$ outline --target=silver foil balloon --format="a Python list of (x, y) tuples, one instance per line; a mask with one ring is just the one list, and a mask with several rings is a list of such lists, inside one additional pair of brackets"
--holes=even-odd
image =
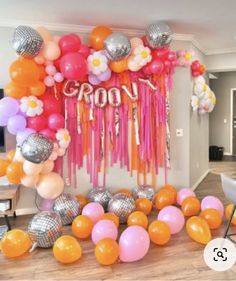
[(113, 213), (119, 217), (120, 223), (126, 223), (129, 215), (135, 210), (135, 203), (134, 199), (130, 197), (126, 194), (122, 193), (117, 193), (119, 194), (114, 195), (112, 199), (109, 201), (108, 208), (108, 212), (109, 212)]
[(110, 200), (112, 197), (112, 195), (109, 190), (103, 187), (97, 187), (99, 188), (95, 188), (91, 189), (89, 193), (88, 192), (88, 197), (90, 201), (91, 202), (95, 202), (99, 203), (104, 207), (102, 208), (107, 209), (108, 204)]
[(145, 186), (138, 186), (133, 189), (132, 192), (135, 199), (140, 198), (146, 198), (150, 200), (151, 201), (153, 200), (155, 193), (154, 188), (152, 186), (148, 186), (149, 185)]
[(12, 40), (12, 45), (17, 54), (23, 57), (31, 59), (38, 55), (40, 51), (43, 44), (43, 39), (39, 33), (35, 30), (32, 28), (28, 26), (19, 26), (15, 29)]
[(21, 153), (24, 158), (29, 161), (37, 164), (46, 161), (50, 156), (53, 150), (53, 142), (51, 141), (47, 138), (42, 135), (35, 133), (36, 134), (31, 134), (23, 143), (21, 146)]
[(170, 44), (173, 38), (173, 34), (171, 29), (170, 28), (165, 22), (161, 21), (158, 21), (154, 23), (149, 25), (146, 29), (146, 39), (150, 47), (153, 48), (163, 47)]
[(55, 199), (53, 207), (53, 211), (60, 215), (62, 222), (63, 225), (68, 225), (72, 223), (75, 217), (79, 215), (81, 212), (80, 204), (79, 203), (76, 199), (75, 197), (70, 194), (63, 193), (58, 197)]
[(38, 246), (36, 247), (47, 248), (52, 247), (54, 243), (62, 234), (62, 224), (60, 216), (54, 212), (48, 211), (44, 211), (35, 215), (28, 225), (28, 233), (34, 245), (33, 247)]
[(120, 60), (126, 57), (130, 54), (131, 50), (131, 44), (129, 39), (127, 36), (120, 32), (114, 32), (105, 39), (104, 44), (107, 55), (110, 60)]

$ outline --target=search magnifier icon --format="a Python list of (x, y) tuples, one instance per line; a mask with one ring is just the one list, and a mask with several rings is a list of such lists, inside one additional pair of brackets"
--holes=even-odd
[(224, 257), (222, 251), (218, 251), (217, 254), (217, 256), (223, 259)]

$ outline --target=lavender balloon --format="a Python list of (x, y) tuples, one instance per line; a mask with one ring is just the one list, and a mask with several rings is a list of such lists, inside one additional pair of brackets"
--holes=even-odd
[(26, 127), (27, 121), (26, 123), (26, 119), (22, 116), (20, 115), (17, 115), (10, 117), (7, 124), (7, 128), (9, 132), (10, 133), (14, 135), (16, 135), (19, 131), (23, 131)]
[(34, 130), (30, 128), (26, 128), (25, 130), (21, 131), (18, 132), (16, 137), (17, 145), (21, 145), (28, 136), (36, 132), (34, 131), (36, 130)]
[(90, 84), (95, 85), (99, 85), (101, 82), (102, 81), (98, 79), (98, 77), (92, 74), (91, 73), (88, 77), (88, 80)]
[(110, 79), (111, 77), (111, 70), (108, 68), (107, 70), (103, 72), (99, 75), (96, 77), (101, 81), (106, 81)]
[(6, 116), (2, 114), (0, 114), (0, 126), (6, 126), (8, 122), (9, 116)]
[(19, 104), (17, 100), (13, 98), (9, 97), (4, 97), (0, 102), (0, 115), (4, 115), (9, 117), (12, 116), (13, 116), (18, 113), (19, 109)]

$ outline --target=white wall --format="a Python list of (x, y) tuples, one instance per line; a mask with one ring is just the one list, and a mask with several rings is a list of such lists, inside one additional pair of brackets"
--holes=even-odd
[[(190, 70), (186, 68), (177, 68), (174, 77), (174, 86), (171, 95), (171, 113), (170, 117), (171, 137), (171, 169), (168, 174), (169, 182), (178, 188), (190, 186), (197, 181), (204, 171), (202, 169), (207, 169), (207, 159), (201, 154), (195, 152), (200, 151), (205, 152), (204, 146), (208, 146), (208, 134), (204, 136), (208, 120), (206, 117), (200, 118), (191, 114), (190, 101), (192, 93), (192, 87)], [(0, 86), (3, 87), (9, 80), (8, 71), (8, 67), (15, 57), (14, 53), (8, 43), (13, 29), (4, 29), (0, 28), (0, 36), (1, 40), (0, 51), (1, 72), (0, 79)], [(109, 169), (107, 180), (107, 186), (114, 190), (122, 187), (131, 188), (136, 185), (136, 180), (134, 176), (132, 179), (128, 173), (118, 167), (114, 167)], [(19, 212), (23, 212), (27, 209), (32, 210), (35, 208), (34, 202), (35, 196), (35, 190), (25, 189), (22, 192), (19, 204)], [(79, 175), (77, 188), (67, 188), (67, 191), (74, 193), (86, 193), (91, 186), (89, 183), (89, 178), (84, 169), (77, 174)], [(175, 41), (172, 45), (173, 50), (184, 49), (189, 49), (194, 47), (188, 42), (180, 41)], [(161, 170), (157, 180), (159, 188), (163, 183), (163, 171)], [(176, 128), (182, 128), (184, 132), (184, 137), (176, 137)], [(7, 137), (8, 148), (14, 147), (13, 138)], [(197, 160), (201, 169), (196, 170), (191, 164), (192, 160), (196, 166)], [(196, 134), (199, 137), (197, 142)], [(198, 130), (202, 131), (199, 134)]]

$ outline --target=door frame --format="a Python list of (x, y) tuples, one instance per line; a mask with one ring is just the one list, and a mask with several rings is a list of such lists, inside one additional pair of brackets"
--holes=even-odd
[(236, 92), (236, 88), (231, 88), (230, 99), (230, 155), (233, 155), (233, 106), (234, 92)]

